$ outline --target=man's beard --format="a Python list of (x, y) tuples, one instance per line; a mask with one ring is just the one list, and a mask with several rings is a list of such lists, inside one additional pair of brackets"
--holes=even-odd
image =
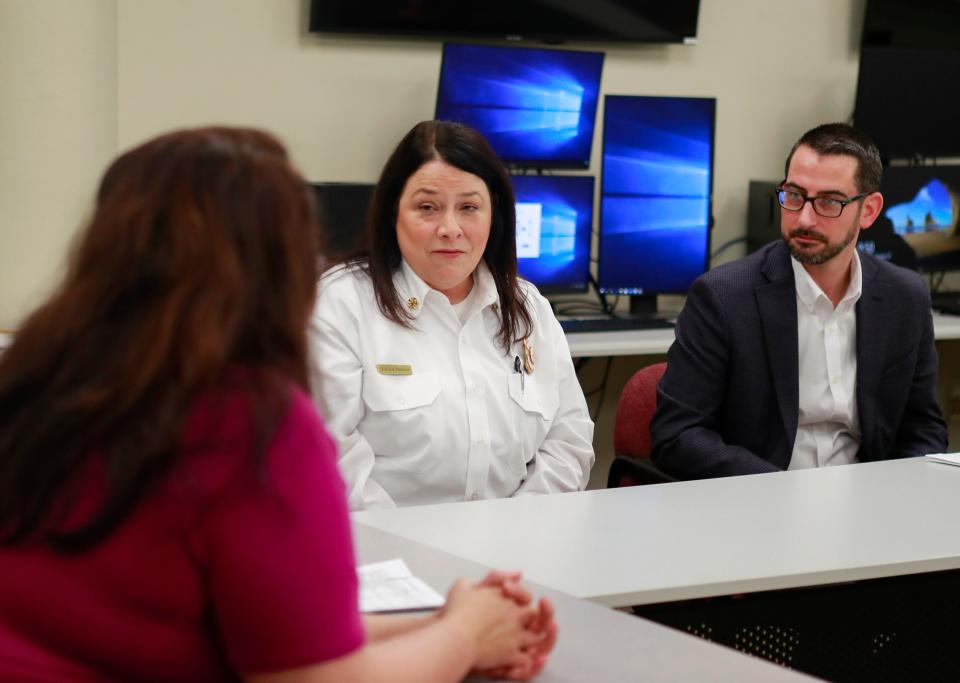
[[(830, 245), (825, 236), (818, 232), (803, 228), (796, 228), (783, 238), (795, 259), (802, 264), (813, 265), (820, 265), (832, 259), (847, 247), (857, 236), (860, 228), (855, 224), (840, 243)], [(819, 252), (809, 252), (795, 245), (791, 240), (795, 237), (803, 237), (812, 238), (820, 241), (827, 246)]]

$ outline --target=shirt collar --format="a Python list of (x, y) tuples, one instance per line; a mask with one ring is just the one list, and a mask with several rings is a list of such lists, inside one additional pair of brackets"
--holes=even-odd
[[(407, 312), (414, 320), (418, 317), (429, 298), (442, 297), (445, 302), (447, 296), (432, 288), (421, 278), (416, 273), (406, 260), (402, 258), (401, 266), (394, 274), (394, 285)], [(494, 279), (485, 263), (481, 261), (473, 273), (474, 287), (477, 291), (477, 305), (481, 309), (491, 305), (497, 304), (499, 297)]]
[[(799, 300), (812, 312), (818, 299), (822, 298), (829, 302), (829, 299), (799, 261), (791, 256), (790, 260), (794, 272), (795, 286)], [(854, 304), (858, 301), (862, 293), (862, 271), (858, 252), (854, 250), (851, 261), (850, 280), (846, 291), (836, 309)]]

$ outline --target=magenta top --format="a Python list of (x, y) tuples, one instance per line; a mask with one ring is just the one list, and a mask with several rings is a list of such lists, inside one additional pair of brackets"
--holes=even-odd
[[(180, 457), (170, 473), (108, 538), (90, 550), (76, 555), (55, 554), (39, 543), (0, 549), (0, 680), (40, 681), (69, 680), (210, 681), (236, 678), (236, 673), (276, 671), (314, 664), (345, 655), (361, 646), (364, 638), (357, 603), (357, 582), (344, 487), (337, 469), (335, 448), (308, 396), (294, 388), (288, 411), (271, 439), (262, 468), (252, 458), (252, 427), (247, 403), (238, 392), (210, 395), (196, 403), (185, 428)], [(83, 497), (75, 509), (89, 510), (102, 493), (102, 466), (95, 465), (81, 478)]]

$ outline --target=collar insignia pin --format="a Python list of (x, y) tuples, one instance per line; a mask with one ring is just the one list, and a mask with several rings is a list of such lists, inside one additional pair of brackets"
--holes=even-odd
[(413, 310), (417, 310), (419, 303), (417, 297), (410, 297), (407, 301), (407, 305), (408, 309)]

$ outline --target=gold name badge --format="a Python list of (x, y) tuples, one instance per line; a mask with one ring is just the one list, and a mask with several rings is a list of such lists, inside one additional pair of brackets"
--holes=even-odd
[(399, 376), (412, 375), (412, 366), (407, 364), (377, 364), (376, 367), (379, 374), (391, 376)]

